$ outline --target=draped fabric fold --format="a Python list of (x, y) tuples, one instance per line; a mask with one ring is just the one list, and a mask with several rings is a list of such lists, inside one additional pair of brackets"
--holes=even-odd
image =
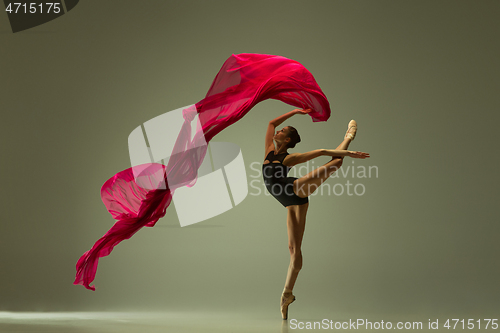
[[(330, 115), (329, 102), (310, 72), (298, 62), (281, 56), (244, 53), (230, 56), (225, 62), (215, 78), (205, 98), (197, 103), (194, 108), (183, 110), (184, 122), (174, 146), (173, 153), (166, 166), (158, 163), (152, 163), (131, 167), (116, 174), (103, 184), (101, 191), (101, 197), (104, 204), (116, 222), (110, 230), (96, 242), (90, 250), (84, 253), (78, 261), (76, 267), (75, 285), (82, 285), (89, 290), (95, 290), (95, 286), (90, 286), (96, 275), (99, 258), (109, 255), (115, 246), (122, 241), (131, 237), (143, 227), (152, 227), (166, 212), (176, 188), (183, 186), (193, 186), (197, 178), (197, 172), (206, 154), (206, 144), (219, 132), (238, 121), (258, 103), (267, 99), (275, 99), (299, 108), (313, 109), (309, 114), (314, 122), (327, 120)], [(198, 114), (199, 125), (193, 137), (191, 131), (191, 123)]]

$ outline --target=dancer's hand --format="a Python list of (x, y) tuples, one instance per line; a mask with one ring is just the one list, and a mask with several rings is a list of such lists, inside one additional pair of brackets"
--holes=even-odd
[(347, 157), (348, 156), (354, 158), (359, 158), (363, 159), (368, 158), (370, 157), (369, 153), (362, 152), (356, 151), (348, 151)]
[(307, 114), (311, 112), (313, 110), (309, 109), (294, 109), (296, 110), (292, 110), (297, 114)]

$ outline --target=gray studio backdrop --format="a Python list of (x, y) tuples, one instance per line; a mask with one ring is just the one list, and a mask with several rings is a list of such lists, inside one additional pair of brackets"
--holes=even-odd
[[(492, 1), (163, 1), (86, 0), (79, 3), (70, 13), (40, 26), (13, 35), (6, 16), (0, 14), (0, 45), (1, 157), (0, 310), (13, 311), (187, 310), (202, 309), (276, 311), (289, 263), (286, 228), (286, 210), (274, 199), (250, 186), (247, 198), (234, 209), (198, 224), (181, 228), (173, 205), (154, 228), (145, 228), (117, 246), (110, 256), (101, 259), (95, 282), (97, 292), (73, 285), (76, 261), (115, 222), (100, 200), (100, 188), (107, 179), (130, 166), (127, 139), (133, 129), (155, 116), (202, 100), (224, 61), (233, 53), (259, 53), (280, 55), (299, 61), (310, 70), (331, 102), (332, 114), (327, 123), (313, 123), (309, 116), (296, 116), (282, 124), (296, 126), (303, 140), (292, 152), (335, 147), (342, 141), (349, 119), (357, 119), (360, 130), (350, 148), (371, 153), (368, 160), (345, 159), (343, 170), (357, 170), (326, 181), (330, 189), (339, 182), (336, 193), (326, 191), (311, 198), (303, 245), (304, 266), (296, 282), (294, 311), (329, 317), (336, 313), (475, 314), (480, 317), (499, 313), (499, 297), (498, 152), (500, 2)], [(213, 139), (240, 145), (250, 183), (264, 158), (264, 135), (268, 121), (295, 108), (270, 99), (259, 104), (240, 121)], [(365, 191), (362, 195), (337, 195), (348, 182)], [(356, 171), (372, 166), (372, 173), (362, 177)], [(315, 160), (315, 166), (328, 162), (327, 156)], [(254, 185), (263, 189), (259, 176)]]

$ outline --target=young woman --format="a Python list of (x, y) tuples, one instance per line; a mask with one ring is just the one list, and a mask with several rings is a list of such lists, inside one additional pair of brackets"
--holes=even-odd
[[(287, 150), (294, 147), (300, 141), (300, 137), (296, 129), (290, 126), (285, 127), (275, 132), (276, 127), (295, 114), (308, 114), (311, 110), (296, 109), (269, 122), (265, 138), (265, 159), (263, 163), (263, 177), (267, 189), (287, 210), (287, 227), (289, 243), (289, 249), (291, 258), (280, 306), (283, 319), (287, 319), (288, 307), (295, 299), (292, 290), (302, 265), (301, 245), (303, 237), (308, 206), (308, 197), (342, 165), (343, 158), (347, 156), (362, 159), (370, 157), (368, 153), (346, 150), (356, 134), (357, 126), (355, 120), (350, 121), (343, 141), (335, 150), (319, 149), (304, 153), (295, 153), (289, 154)], [(292, 166), (309, 161), (314, 158), (325, 155), (332, 156), (332, 160), (300, 178), (287, 177), (288, 172)]]

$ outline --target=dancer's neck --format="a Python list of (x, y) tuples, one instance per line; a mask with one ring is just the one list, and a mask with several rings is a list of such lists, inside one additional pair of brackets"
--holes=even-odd
[(282, 145), (277, 145), (276, 148), (276, 155), (279, 154), (286, 152), (287, 150), (286, 144), (280, 144)]

